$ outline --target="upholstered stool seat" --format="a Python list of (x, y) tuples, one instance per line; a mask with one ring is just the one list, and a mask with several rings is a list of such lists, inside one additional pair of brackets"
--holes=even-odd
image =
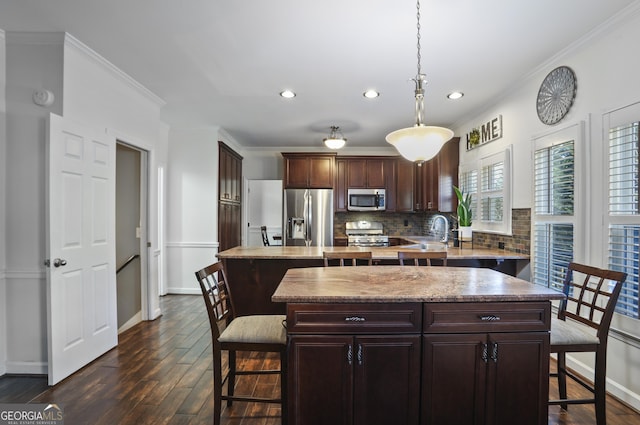
[(239, 342), (244, 343), (275, 344), (286, 344), (286, 340), (285, 315), (253, 315), (236, 317), (223, 331), (218, 339), (219, 343), (235, 343)]

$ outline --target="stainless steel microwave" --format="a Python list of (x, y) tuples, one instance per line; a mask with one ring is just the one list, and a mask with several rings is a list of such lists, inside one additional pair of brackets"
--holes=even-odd
[(385, 189), (348, 189), (348, 202), (347, 209), (350, 211), (384, 211), (386, 207)]

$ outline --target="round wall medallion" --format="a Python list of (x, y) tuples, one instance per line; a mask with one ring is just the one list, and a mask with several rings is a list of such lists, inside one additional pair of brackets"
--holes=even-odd
[(571, 68), (565, 66), (561, 66), (551, 71), (545, 78), (542, 83), (538, 92), (537, 99), (537, 111), (539, 119), (545, 124), (550, 125), (558, 123), (569, 111), (575, 98), (577, 88), (575, 75)]

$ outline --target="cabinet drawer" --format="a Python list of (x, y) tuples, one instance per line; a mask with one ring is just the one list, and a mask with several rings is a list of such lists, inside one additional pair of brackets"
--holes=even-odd
[(424, 310), (424, 333), (479, 332), (499, 332), (546, 331), (550, 330), (551, 310), (551, 302), (520, 302), (498, 303), (425, 303)]
[(422, 303), (395, 303), (393, 304), (287, 304), (287, 329), (289, 334), (352, 334), (421, 333)]

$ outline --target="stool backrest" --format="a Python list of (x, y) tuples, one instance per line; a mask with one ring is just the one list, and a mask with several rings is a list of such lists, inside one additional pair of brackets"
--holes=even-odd
[(627, 273), (593, 267), (573, 262), (569, 264), (563, 287), (563, 291), (567, 298), (560, 303), (557, 317), (562, 320), (569, 318), (596, 329), (600, 338), (606, 337), (620, 292)]
[(350, 260), (352, 266), (356, 266), (358, 264), (358, 260), (362, 260), (359, 262), (368, 265), (372, 265), (372, 255), (371, 251), (323, 251), (324, 266), (326, 267), (331, 265), (331, 260), (337, 260), (339, 266), (345, 266), (345, 260)]

